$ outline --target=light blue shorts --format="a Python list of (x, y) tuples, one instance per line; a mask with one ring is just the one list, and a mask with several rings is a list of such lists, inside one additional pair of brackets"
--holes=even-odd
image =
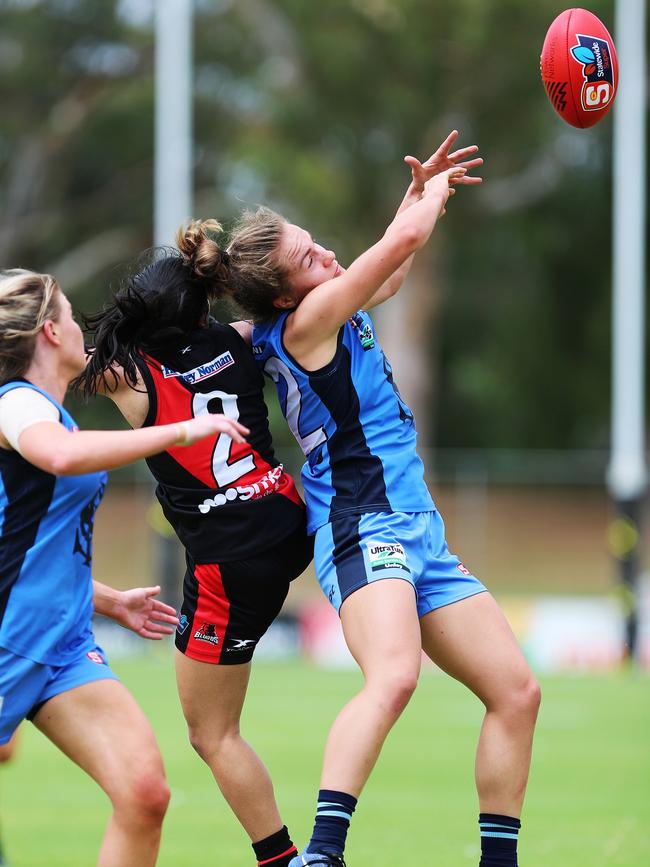
[(443, 520), (437, 510), (419, 513), (370, 513), (345, 516), (321, 527), (316, 531), (314, 560), (317, 576), (323, 591), (337, 611), (345, 599), (356, 590), (372, 582), (386, 578), (400, 578), (414, 585), (419, 618), (438, 608), (487, 590), (447, 547)]
[(38, 663), (0, 647), (0, 744), (6, 743), (23, 719), (32, 719), (45, 702), (59, 694), (85, 684), (104, 679), (118, 679), (109, 667), (103, 650), (98, 646), (90, 646), (80, 651), (77, 657), (63, 666), (51, 666)]

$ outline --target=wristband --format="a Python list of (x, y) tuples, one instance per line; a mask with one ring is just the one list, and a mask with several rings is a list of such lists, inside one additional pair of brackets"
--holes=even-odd
[(190, 437), (188, 425), (186, 421), (181, 421), (176, 424), (177, 435), (176, 438), (175, 443), (180, 445), (184, 445), (189, 441)]

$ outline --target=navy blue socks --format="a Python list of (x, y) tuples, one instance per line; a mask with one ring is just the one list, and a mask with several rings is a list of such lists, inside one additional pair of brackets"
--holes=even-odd
[(480, 813), (479, 820), (481, 843), (481, 859), (478, 867), (518, 867), (517, 852), (518, 833), (521, 826), (520, 820), (516, 818), (493, 814)]
[(312, 837), (306, 850), (309, 853), (340, 854), (344, 852), (347, 834), (352, 816), (358, 799), (346, 793), (329, 790), (319, 790), (317, 813)]

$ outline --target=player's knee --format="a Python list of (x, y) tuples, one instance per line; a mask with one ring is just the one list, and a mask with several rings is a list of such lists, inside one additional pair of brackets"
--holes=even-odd
[(144, 806), (145, 815), (151, 824), (158, 825), (162, 824), (164, 818), (168, 807), (171, 795), (169, 786), (164, 777), (156, 781), (155, 785), (147, 788), (147, 794)]
[(418, 676), (416, 671), (405, 669), (386, 673), (382, 679), (379, 688), (382, 705), (388, 714), (396, 717), (400, 715), (410, 700), (417, 686)]
[(238, 726), (226, 727), (214, 727), (209, 730), (188, 726), (188, 736), (190, 744), (199, 756), (209, 765), (213, 763), (215, 758), (225, 749), (227, 749), (228, 744), (232, 739), (239, 736), (239, 730)]
[(526, 701), (528, 709), (535, 720), (538, 714), (541, 703), (541, 688), (538, 681), (531, 675), (526, 687)]
[(534, 723), (537, 717), (541, 701), (541, 690), (538, 682), (531, 672), (519, 685), (512, 687), (509, 697), (508, 705), (510, 713), (520, 719), (528, 720)]
[(110, 793), (115, 813), (123, 824), (134, 827), (156, 827), (162, 824), (170, 799), (170, 789), (162, 770), (150, 769), (152, 770), (142, 770), (137, 775), (126, 781), (121, 782), (114, 793)]
[(188, 737), (190, 745), (199, 756), (206, 762), (209, 751), (209, 747), (208, 742), (201, 730), (188, 727)]
[(156, 826), (162, 824), (170, 799), (170, 789), (163, 773), (144, 773), (134, 780), (129, 795), (131, 815), (141, 824)]

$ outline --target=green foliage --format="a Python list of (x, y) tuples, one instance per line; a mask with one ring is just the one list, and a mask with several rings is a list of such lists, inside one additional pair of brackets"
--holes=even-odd
[[(215, 215), (227, 225), (243, 207), (264, 201), (305, 225), (346, 263), (381, 235), (409, 178), (401, 158), (409, 152), (425, 158), (451, 128), (458, 127), (463, 143), (478, 142), (486, 161), (483, 189), (460, 191), (437, 237), (436, 273), (431, 272), (431, 292), (441, 293), (436, 347), (435, 444), (448, 446), (595, 447), (605, 444), (608, 427), (610, 252), (610, 118), (588, 132), (572, 130), (554, 115), (539, 79), (539, 53), (547, 26), (560, 10), (554, 0), (331, 0), (327, 4), (297, 0), (197, 1), (195, 35), (195, 176), (197, 216)], [(153, 36), (151, 23), (134, 24), (121, 13), (125, 3), (46, 0), (0, 3), (0, 95), (4, 107), (0, 143), (0, 259), (3, 265), (57, 267), (71, 250), (91, 260), (69, 284), (79, 308), (96, 309), (121, 274), (121, 264), (150, 244), (153, 191)], [(590, 8), (613, 27), (613, 0), (594, 0)], [(123, 230), (116, 253), (113, 230)]]

